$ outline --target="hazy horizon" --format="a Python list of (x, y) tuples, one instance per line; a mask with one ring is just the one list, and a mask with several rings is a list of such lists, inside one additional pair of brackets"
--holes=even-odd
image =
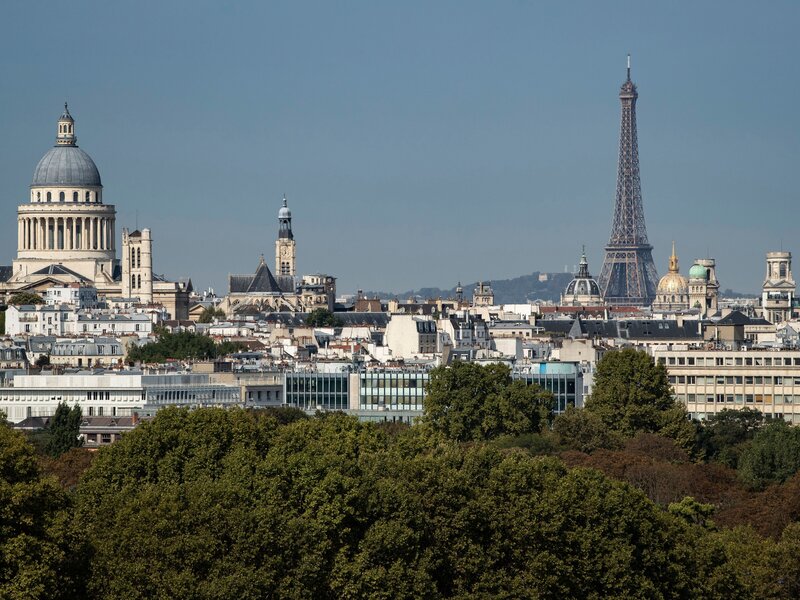
[(454, 2), (432, 3), (143, 3), (127, 6), (75, 1), (67, 8), (25, 3), (5, 7), (10, 30), (3, 39), (3, 132), (0, 190), (4, 199), (0, 235), (0, 264), (10, 264), (16, 253), (16, 206), (24, 202), (36, 162), (53, 144), (57, 118), (66, 99), (75, 118), (78, 144), (94, 158), (103, 179), (105, 202), (117, 206), (117, 228), (150, 227), (154, 236), (154, 270), (173, 278), (191, 277), (197, 289), (211, 286), (224, 295), (229, 273), (253, 273), (261, 253), (273, 264), (278, 208), (285, 193), (293, 213), (299, 273), (325, 272), (337, 277), (340, 294), (362, 289), (393, 292), (572, 269), (585, 243), (592, 273), (598, 276), (610, 230), (616, 181), (620, 85), (625, 77), (625, 54), (632, 53), (633, 78), (639, 88), (638, 127), (644, 209), (658, 273), (663, 275), (674, 239), (684, 275), (695, 257), (715, 256), (721, 287), (752, 293), (764, 282), (764, 252), (781, 248), (797, 252), (793, 226), (800, 216), (796, 195), (800, 83), (791, 75), (800, 44), (795, 33), (800, 9), (795, 3), (684, 3), (650, 6), (632, 2), (555, 4)]

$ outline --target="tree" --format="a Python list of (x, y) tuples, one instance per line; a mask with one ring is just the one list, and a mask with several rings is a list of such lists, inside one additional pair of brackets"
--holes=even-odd
[(216, 319), (221, 318), (225, 318), (226, 314), (223, 310), (213, 306), (205, 307), (198, 318), (198, 323), (212, 323)]
[(35, 365), (40, 368), (44, 367), (45, 366), (50, 365), (50, 356), (46, 354), (40, 354), (40, 355), (35, 362)]
[(713, 514), (715, 509), (714, 505), (700, 503), (690, 496), (686, 496), (679, 502), (670, 503), (668, 507), (668, 512), (684, 520), (688, 523), (704, 526), (713, 524), (709, 520)]
[(473, 363), (457, 361), (448, 367), (439, 367), (431, 371), (427, 392), (424, 402), (424, 422), (451, 439), (459, 441), (492, 439), (502, 435), (517, 435), (539, 431), (547, 422), (552, 410), (553, 395), (535, 385), (528, 386), (525, 382), (512, 380), (510, 369), (504, 365), (494, 364), (483, 366)]
[(88, 551), (80, 534), (70, 526), (69, 498), (54, 479), (41, 476), (34, 451), (23, 435), (0, 423), (0, 527), (0, 598), (25, 600), (65, 599), (85, 597), (84, 583), (86, 578)]
[(747, 442), (752, 439), (764, 424), (764, 416), (760, 411), (748, 408), (738, 410), (726, 409), (710, 416), (702, 423), (701, 434), (701, 442), (707, 459), (717, 461), (733, 468), (737, 468), (739, 456)]
[(199, 359), (211, 359), (226, 355), (237, 351), (244, 347), (241, 343), (227, 342), (215, 343), (211, 336), (185, 331), (173, 333), (163, 330), (158, 333), (158, 341), (140, 346), (130, 345), (127, 358), (129, 362), (161, 363), (171, 359), (176, 360)]
[(66, 403), (60, 402), (54, 415), (50, 421), (48, 429), (48, 440), (46, 446), (46, 450), (47, 454), (53, 457), (57, 457), (71, 449), (82, 446), (82, 441), (79, 437), (79, 430), (81, 422), (81, 408), (76, 404), (71, 410)]
[(774, 420), (757, 432), (749, 445), (741, 454), (739, 458), (739, 474), (744, 482), (755, 489), (761, 489), (771, 483), (781, 483), (788, 479), (800, 469), (800, 428), (793, 427), (782, 420)]
[(447, 440), (423, 426), (386, 433), (386, 429), (339, 414), (281, 424), (262, 411), (167, 408), (99, 454), (76, 489), (76, 518), (95, 550), (88, 584), (90, 598), (143, 598), (173, 597), (236, 598), (454, 598), (743, 597), (738, 573), (728, 573), (722, 545), (711, 534), (655, 507), (642, 493), (590, 469), (567, 469), (558, 459), (532, 457), (525, 452), (501, 450), (482, 443), (463, 444)]
[(338, 327), (343, 325), (342, 320), (329, 310), (324, 308), (319, 308), (314, 310), (306, 317), (305, 324), (311, 327)]
[(9, 298), (8, 304), (17, 306), (24, 305), (28, 305), (43, 304), (44, 302), (40, 295), (29, 292), (18, 292)]
[(568, 407), (566, 411), (555, 418), (553, 428), (558, 435), (563, 445), (578, 451), (588, 453), (600, 448), (611, 449), (620, 447), (622, 443), (622, 436), (615, 432), (612, 432), (597, 414), (586, 410), (573, 407)]
[(631, 437), (640, 432), (661, 433), (677, 440), (684, 448), (693, 449), (696, 442), (697, 428), (689, 419), (683, 405), (673, 399), (665, 366), (657, 363), (644, 351), (628, 348), (605, 353), (597, 363), (592, 394), (585, 404), (585, 409), (599, 417), (609, 430), (625, 437)]

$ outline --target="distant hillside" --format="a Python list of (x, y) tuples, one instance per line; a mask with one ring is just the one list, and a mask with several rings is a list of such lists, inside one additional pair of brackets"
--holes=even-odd
[[(496, 304), (519, 303), (524, 303), (530, 300), (541, 300), (557, 302), (561, 294), (574, 275), (568, 273), (545, 273), (535, 272), (531, 274), (504, 280), (490, 280), (495, 296)], [(367, 297), (392, 298), (404, 300), (410, 297), (417, 297), (422, 299), (433, 298), (446, 298), (455, 296), (455, 286), (449, 289), (433, 288), (424, 288), (398, 293), (393, 293), (369, 291), (364, 292)], [(471, 298), (477, 283), (473, 282), (468, 284), (463, 284), (465, 298)], [(540, 281), (540, 275), (545, 276), (546, 281)]]

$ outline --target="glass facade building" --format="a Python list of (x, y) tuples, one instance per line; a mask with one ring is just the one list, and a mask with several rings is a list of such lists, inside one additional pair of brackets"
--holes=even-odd
[(423, 401), (428, 380), (428, 373), (420, 372), (395, 372), (374, 371), (359, 373), (359, 410), (378, 411), (419, 411), (423, 411)]
[(285, 391), (284, 396), (286, 404), (308, 411), (323, 410), (347, 410), (349, 406), (349, 373), (286, 372), (285, 377)]
[(578, 363), (562, 362), (540, 362), (513, 371), (512, 378), (524, 381), (529, 385), (534, 383), (554, 394), (554, 403), (553, 408), (554, 414), (562, 414), (568, 406), (583, 407), (583, 373)]

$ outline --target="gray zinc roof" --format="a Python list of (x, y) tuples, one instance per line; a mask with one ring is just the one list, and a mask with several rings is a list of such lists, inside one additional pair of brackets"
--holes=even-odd
[(101, 187), (101, 180), (99, 172), (94, 162), (88, 154), (76, 146), (63, 145), (51, 148), (41, 159), (35, 169), (31, 186), (60, 186), (83, 187)]

